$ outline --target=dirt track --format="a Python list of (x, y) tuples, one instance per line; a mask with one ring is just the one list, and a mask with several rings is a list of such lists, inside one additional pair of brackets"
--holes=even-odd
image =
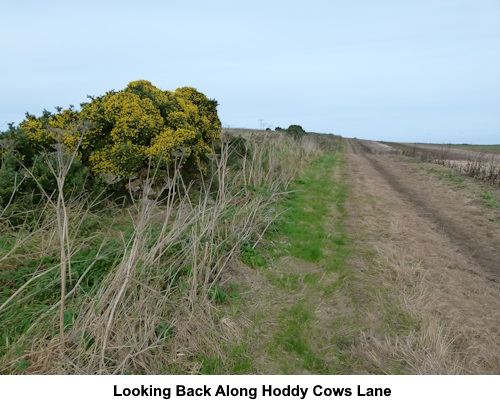
[[(381, 328), (374, 326), (365, 341), (360, 340), (356, 346), (363, 348), (362, 356), (371, 358), (379, 368), (384, 368), (384, 359), (391, 356), (405, 359), (416, 373), (500, 373), (500, 223), (488, 220), (488, 214), (469, 188), (455, 190), (444, 185), (441, 180), (432, 177), (426, 170), (432, 164), (418, 164), (398, 155), (372, 155), (355, 140), (346, 140), (346, 166), (349, 201), (347, 208), (349, 213), (348, 230), (356, 244), (356, 251), (350, 262), (362, 283), (371, 280), (371, 284), (387, 290), (397, 300), (421, 320), (418, 346), (408, 335), (405, 339), (380, 335)], [(373, 311), (373, 319), (380, 319), (383, 307)], [(416, 349), (418, 354), (409, 356)], [(439, 338), (427, 339), (440, 334)], [(423, 348), (420, 352), (415, 347)]]
[[(356, 140), (345, 140), (346, 149), (340, 164), (328, 170), (315, 170), (315, 174), (332, 187), (346, 190), (341, 213), (335, 199), (331, 201), (321, 222), (325, 233), (322, 244), (323, 258), (315, 263), (286, 255), (258, 273), (243, 265), (235, 274), (234, 278), (250, 286), (247, 305), (238, 320), (246, 331), (245, 339), (252, 352), (254, 373), (398, 374), (500, 374), (500, 312), (499, 269), (500, 223), (488, 221), (492, 213), (474, 196), (478, 182), (466, 180), (468, 186), (455, 189), (427, 169), (449, 170), (430, 163), (417, 164), (404, 156), (378, 152), (376, 144), (361, 144)], [(304, 193), (310, 213), (319, 207), (311, 195)], [(332, 266), (341, 249), (348, 253), (345, 259)], [(279, 242), (291, 249), (290, 238), (284, 234)], [(340, 233), (345, 236), (341, 244), (335, 243)]]
[[(457, 196), (429, 181), (418, 172), (416, 165), (397, 161), (394, 156), (380, 155), (372, 155), (365, 153), (356, 140), (348, 140), (347, 152), (356, 156), (351, 156), (357, 163), (360, 169), (366, 169), (373, 175), (381, 177), (383, 180), (398, 197), (409, 204), (416, 214), (429, 221), (432, 229), (446, 236), (457, 251), (462, 253), (483, 270), (482, 275), (488, 279), (500, 281), (500, 229), (498, 225), (490, 221), (483, 215), (478, 207), (457, 199)], [(476, 266), (471, 266), (473, 272)]]

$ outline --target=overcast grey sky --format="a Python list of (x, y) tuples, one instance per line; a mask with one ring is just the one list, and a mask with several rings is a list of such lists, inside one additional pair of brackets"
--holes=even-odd
[(270, 127), (300, 124), (308, 131), (331, 132), (349, 137), (389, 140), (437, 142), (500, 143), (500, 0), (423, 0), (259, 1), (89, 1), (18, 1), (0, 2), (0, 127), (5, 130), (7, 122), (21, 122), (26, 111), (39, 115), (45, 107), (50, 110), (55, 106), (79, 105), (88, 95), (101, 95), (110, 89), (121, 90), (132, 80), (145, 79), (165, 90), (191, 85), (219, 102), (219, 116), (225, 126), (259, 128), (261, 118)]

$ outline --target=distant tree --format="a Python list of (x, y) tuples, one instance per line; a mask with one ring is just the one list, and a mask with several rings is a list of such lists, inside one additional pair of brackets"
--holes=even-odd
[(287, 133), (296, 137), (305, 135), (306, 133), (306, 131), (299, 125), (290, 125), (287, 129), (286, 131)]

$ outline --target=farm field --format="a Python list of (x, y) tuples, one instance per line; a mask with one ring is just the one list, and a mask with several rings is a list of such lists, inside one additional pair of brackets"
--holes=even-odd
[[(496, 144), (497, 145), (484, 145), (462, 144), (430, 144), (418, 143), (417, 146), (436, 149), (449, 148), (459, 150), (487, 153), (500, 154), (500, 145)], [(406, 145), (412, 145), (411, 143)]]
[[(410, 155), (414, 155), (418, 154), (422, 156), (431, 157), (442, 160), (458, 160), (462, 161), (467, 160), (477, 162), (482, 162), (486, 163), (491, 162), (500, 162), (500, 154), (497, 150), (499, 146), (495, 145), (488, 146), (482, 145), (475, 145), (478, 146), (469, 148), (461, 145), (434, 145), (386, 142), (377, 142), (379, 149), (383, 146), (392, 148), (394, 150), (398, 150)], [(363, 144), (368, 144), (374, 141), (362, 141)]]

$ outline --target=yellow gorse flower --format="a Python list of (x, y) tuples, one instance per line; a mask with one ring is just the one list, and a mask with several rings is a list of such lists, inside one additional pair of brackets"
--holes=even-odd
[(58, 136), (62, 136), (62, 142), (70, 149), (74, 149), (78, 144), (80, 133), (73, 130), (80, 121), (93, 123), (91, 127), (84, 135), (81, 146), (80, 156), (84, 164), (87, 164), (95, 175), (111, 174), (124, 176), (138, 170), (151, 160), (153, 164), (168, 165), (177, 151), (181, 150), (183, 158), (199, 164), (201, 155), (211, 152), (210, 143), (220, 137), (220, 122), (217, 112), (217, 101), (208, 99), (205, 95), (190, 87), (184, 87), (173, 91), (164, 91), (152, 85), (148, 80), (131, 81), (125, 89), (118, 92), (111, 92), (83, 104), (80, 112), (70, 109), (61, 111), (47, 118), (28, 115), (20, 126), (28, 135), (34, 147), (46, 147), (55, 142), (53, 128), (59, 129)]

